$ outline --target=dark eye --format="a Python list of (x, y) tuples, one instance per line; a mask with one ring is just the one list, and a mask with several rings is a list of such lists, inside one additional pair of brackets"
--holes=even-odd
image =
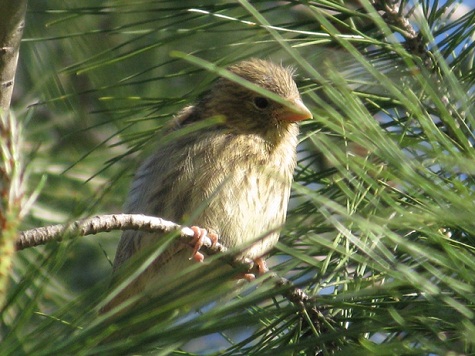
[(263, 97), (255, 97), (254, 100), (254, 105), (259, 109), (264, 109), (268, 107), (269, 105), (270, 104), (268, 99)]

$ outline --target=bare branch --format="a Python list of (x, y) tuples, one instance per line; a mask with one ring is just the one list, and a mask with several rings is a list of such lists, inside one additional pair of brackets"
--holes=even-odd
[[(138, 230), (148, 232), (162, 232), (167, 233), (175, 231), (179, 233), (185, 244), (188, 240), (191, 245), (195, 233), (191, 229), (157, 217), (147, 216), (140, 214), (112, 214), (108, 215), (101, 215), (72, 222), (68, 224), (60, 224), (37, 228), (21, 232), (16, 244), (17, 251), (30, 247), (42, 245), (52, 241), (60, 241), (67, 237), (93, 235), (102, 232), (109, 232), (115, 230)], [(225, 247), (218, 243), (211, 248), (212, 243), (210, 239), (205, 236), (203, 248), (211, 250), (205, 252), (212, 254), (226, 251)]]
[[(116, 230), (138, 230), (148, 232), (162, 232), (166, 233), (177, 232), (182, 243), (194, 246), (196, 242), (193, 230), (163, 219), (139, 214), (109, 214), (80, 220), (67, 224), (61, 224), (37, 228), (21, 232), (16, 242), (16, 249), (20, 250), (45, 244), (52, 241), (60, 241), (68, 237), (83, 236)], [(310, 297), (299, 288), (295, 287), (290, 281), (270, 272), (267, 276), (278, 288), (283, 288), (282, 295), (291, 302), (301, 306), (311, 318), (313, 326), (318, 326), (320, 330), (323, 324), (328, 323), (328, 319), (315, 306), (315, 299)], [(213, 245), (212, 240), (205, 236), (203, 242), (202, 251), (208, 255), (227, 252), (227, 248), (218, 242)], [(228, 256), (223, 256), (224, 261), (234, 267), (245, 270), (252, 270), (254, 261), (246, 260), (234, 260)]]
[(0, 109), (7, 111), (9, 108), (13, 90), (13, 86), (17, 63), (20, 44), (24, 26), (24, 20), (27, 2), (26, 0), (0, 0)]

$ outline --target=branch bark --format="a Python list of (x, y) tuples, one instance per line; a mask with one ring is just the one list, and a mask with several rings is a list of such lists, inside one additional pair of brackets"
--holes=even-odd
[[(196, 243), (193, 230), (191, 229), (157, 217), (146, 216), (141, 214), (109, 214), (80, 220), (67, 224), (61, 224), (37, 228), (21, 232), (16, 243), (17, 250), (42, 245), (54, 241), (59, 241), (77, 236), (83, 236), (116, 230), (138, 230), (148, 232), (176, 232), (180, 241), (193, 247)], [(316, 307), (316, 299), (307, 295), (304, 291), (294, 286), (292, 282), (273, 273), (268, 273), (267, 278), (271, 280), (278, 289), (282, 290), (281, 294), (289, 301), (301, 307), (303, 315), (307, 316), (304, 320), (310, 324), (312, 328), (320, 331), (332, 328), (333, 322)], [(213, 244), (212, 240), (205, 236), (201, 250), (208, 255), (227, 252), (227, 248), (218, 242)], [(224, 255), (222, 261), (242, 270), (251, 270), (253, 266), (253, 260), (233, 260), (231, 256)]]
[(25, 16), (27, 4), (27, 0), (0, 0), (0, 107), (5, 113), (9, 108), (12, 95), (21, 39), (23, 33)]
[[(68, 237), (92, 235), (102, 232), (109, 232), (115, 230), (138, 230), (146, 232), (160, 232), (169, 233), (174, 231), (178, 232), (183, 243), (192, 245), (193, 241), (194, 233), (192, 229), (177, 224), (157, 217), (147, 216), (140, 214), (111, 214), (109, 215), (101, 215), (72, 222), (68, 224), (60, 224), (37, 228), (21, 232), (17, 240), (16, 245), (17, 250), (21, 250), (30, 247), (42, 245), (52, 241), (60, 241)], [(205, 237), (203, 247), (206, 253), (211, 255), (217, 253), (226, 251), (226, 248), (218, 242), (212, 247), (211, 239)]]

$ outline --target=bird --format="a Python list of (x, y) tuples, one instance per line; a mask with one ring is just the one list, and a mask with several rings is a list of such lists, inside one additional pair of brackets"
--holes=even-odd
[[(251, 58), (229, 66), (228, 71), (255, 86), (250, 87), (223, 77), (216, 79), (208, 91), (201, 95), (196, 104), (186, 107), (174, 117), (170, 126), (153, 154), (144, 161), (135, 174), (125, 207), (125, 213), (137, 213), (159, 217), (179, 223), (191, 223), (196, 235), (207, 233), (226, 247), (240, 251), (237, 257), (256, 261), (263, 272), (266, 268), (262, 258), (277, 244), (280, 230), (285, 221), (296, 162), (296, 148), (298, 143), (299, 121), (312, 118), (312, 113), (304, 104), (294, 79), (294, 70), (268, 60)], [(136, 294), (162, 291), (166, 288), (164, 281), (168, 280), (194, 262), (190, 255), (201, 261), (201, 252), (177, 241), (172, 241), (160, 255), (134, 280), (102, 309), (108, 311)], [(118, 246), (113, 267), (113, 275), (117, 274), (135, 254), (151, 249), (154, 243), (162, 234), (128, 230), (123, 233)], [(282, 100), (273, 100), (263, 94), (261, 88), (276, 95)]]

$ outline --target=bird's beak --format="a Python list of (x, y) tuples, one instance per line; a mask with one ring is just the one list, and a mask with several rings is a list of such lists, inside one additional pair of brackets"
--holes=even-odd
[(288, 106), (286, 106), (279, 116), (284, 120), (293, 122), (300, 121), (313, 118), (313, 116), (309, 109), (306, 107), (300, 98), (290, 101)]

